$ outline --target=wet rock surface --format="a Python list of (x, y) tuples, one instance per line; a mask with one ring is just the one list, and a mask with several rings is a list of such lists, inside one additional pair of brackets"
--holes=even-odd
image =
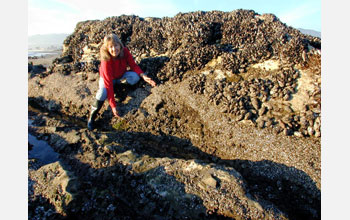
[[(35, 196), (29, 197), (29, 215), (33, 220), (45, 216), (54, 219), (68, 218), (87, 219), (139, 219), (143, 218), (160, 219), (320, 219), (321, 169), (320, 147), (321, 125), (321, 39), (301, 34), (298, 30), (288, 27), (271, 14), (260, 15), (250, 10), (237, 10), (227, 13), (216, 11), (179, 14), (172, 18), (142, 18), (135, 16), (111, 17), (101, 21), (87, 21), (78, 23), (74, 32), (64, 41), (64, 51), (44, 73), (28, 74), (29, 104), (41, 110), (29, 109), (29, 117), (33, 122), (29, 129), (30, 133), (40, 139), (46, 140), (60, 156), (60, 162), (30, 170), (29, 177)], [(159, 84), (154, 89), (140, 81), (136, 89), (128, 91), (127, 99), (116, 104), (122, 119), (114, 119), (106, 101), (97, 119), (97, 129), (89, 132), (85, 127), (90, 107), (98, 87), (99, 48), (104, 35), (111, 32), (116, 33), (131, 51), (140, 67)], [(59, 182), (63, 192), (48, 193), (53, 182)], [(66, 176), (64, 185), (60, 180), (60, 176)], [(46, 167), (55, 166), (55, 170)]]

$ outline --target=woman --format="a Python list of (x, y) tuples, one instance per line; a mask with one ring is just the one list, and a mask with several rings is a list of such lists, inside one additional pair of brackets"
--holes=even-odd
[[(125, 80), (129, 85), (135, 85), (139, 81), (140, 77), (148, 83), (153, 87), (157, 85), (152, 79), (145, 75), (141, 69), (135, 62), (128, 48), (124, 46), (118, 37), (114, 34), (110, 34), (104, 37), (103, 44), (100, 50), (101, 63), (99, 70), (100, 77), (99, 82), (99, 88), (96, 95), (96, 99), (92, 106), (90, 116), (88, 122), (88, 129), (91, 130), (94, 128), (94, 121), (96, 117), (98, 112), (103, 105), (105, 99), (107, 98), (111, 107), (114, 117), (120, 117), (118, 114), (114, 97), (114, 87), (121, 86), (121, 82)], [(132, 71), (127, 71), (128, 65)]]

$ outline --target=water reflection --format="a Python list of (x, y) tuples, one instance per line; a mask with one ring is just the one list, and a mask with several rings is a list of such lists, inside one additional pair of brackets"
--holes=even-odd
[[(28, 142), (32, 145), (34, 145), (28, 151), (28, 159), (34, 159), (34, 158), (38, 160), (44, 165), (55, 162), (59, 160), (59, 154), (55, 152), (47, 142), (40, 140), (39, 140), (34, 136), (28, 133)], [(28, 121), (29, 127), (33, 121), (29, 120)]]

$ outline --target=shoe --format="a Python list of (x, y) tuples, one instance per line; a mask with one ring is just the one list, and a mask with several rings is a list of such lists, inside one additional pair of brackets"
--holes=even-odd
[(104, 101), (100, 101), (96, 99), (94, 103), (91, 108), (91, 112), (88, 120), (87, 126), (89, 130), (93, 130), (94, 128), (94, 122), (99, 111), (102, 108)]

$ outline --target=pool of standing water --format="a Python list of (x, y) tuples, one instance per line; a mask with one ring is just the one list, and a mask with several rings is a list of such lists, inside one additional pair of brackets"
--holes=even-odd
[[(32, 145), (31, 149), (28, 150), (28, 159), (36, 159), (38, 160), (44, 165), (55, 162), (59, 160), (59, 154), (55, 152), (51, 146), (45, 141), (41, 140), (39, 140), (34, 136), (28, 133), (28, 141), (30, 145)], [(32, 122), (32, 120), (28, 120), (28, 126), (31, 126)]]

